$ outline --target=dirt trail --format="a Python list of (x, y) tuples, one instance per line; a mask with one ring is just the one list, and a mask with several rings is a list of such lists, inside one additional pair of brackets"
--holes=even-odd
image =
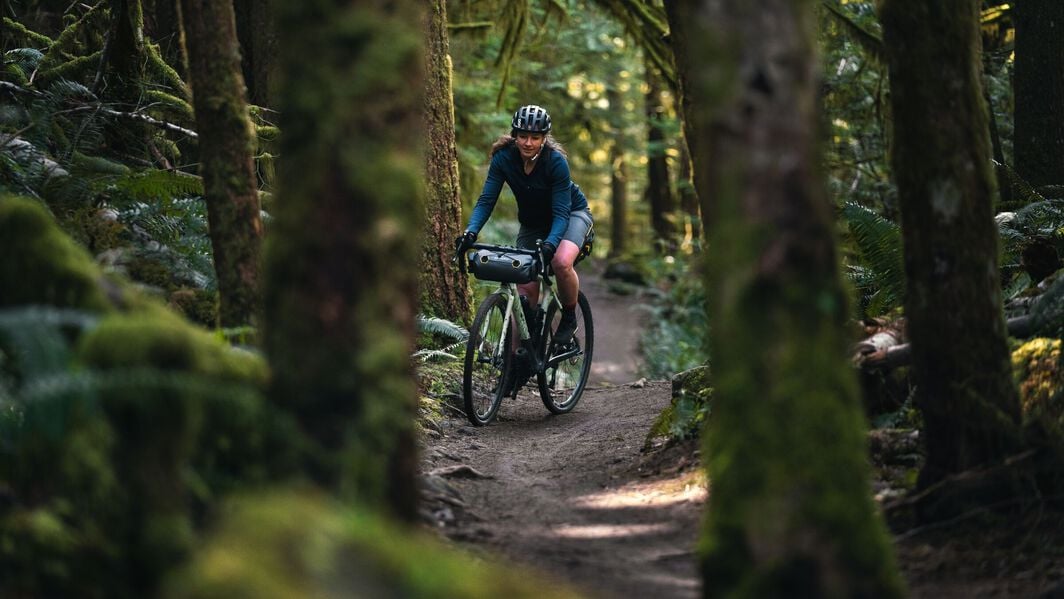
[(447, 500), (426, 502), (446, 536), (485, 556), (528, 564), (597, 597), (696, 597), (699, 590), (694, 550), (705, 493), (696, 463), (640, 452), (652, 421), (669, 402), (670, 386), (668, 382), (630, 383), (637, 376), (638, 298), (608, 294), (600, 278), (585, 275), (582, 285), (591, 302), (597, 331), (592, 383), (600, 386), (588, 389), (574, 412), (561, 416), (550, 416), (531, 386), (502, 405), (496, 424), (476, 429), (457, 417), (444, 423), (441, 436), (431, 439), (423, 455), (423, 472), (429, 473), (435, 496)]

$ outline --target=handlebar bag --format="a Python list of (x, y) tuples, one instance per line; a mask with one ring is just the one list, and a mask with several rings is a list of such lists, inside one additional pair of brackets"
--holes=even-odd
[(477, 279), (496, 282), (521, 284), (533, 281), (537, 275), (535, 258), (531, 255), (488, 250), (477, 250), (469, 260), (469, 270)]

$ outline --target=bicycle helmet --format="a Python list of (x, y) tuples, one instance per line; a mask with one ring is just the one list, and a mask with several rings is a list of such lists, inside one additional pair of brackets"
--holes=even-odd
[(527, 105), (518, 109), (514, 114), (512, 121), (512, 128), (514, 132), (539, 133), (547, 134), (551, 129), (551, 120), (549, 115), (544, 108), (534, 105)]

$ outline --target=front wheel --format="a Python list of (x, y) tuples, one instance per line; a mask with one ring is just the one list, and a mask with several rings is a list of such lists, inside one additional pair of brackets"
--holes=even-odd
[(505, 317), (508, 300), (500, 293), (492, 293), (480, 306), (473, 322), (466, 348), (464, 367), (463, 388), (464, 409), (472, 425), (482, 426), (491, 422), (496, 415), (505, 393), (505, 380), (511, 367), (510, 332)]
[(580, 398), (585, 387), (590, 370), (592, 359), (594, 340), (593, 320), (589, 303), (585, 295), (580, 291), (576, 310), (577, 328), (571, 342), (563, 345), (556, 345), (552, 336), (562, 318), (558, 304), (552, 304), (547, 312), (546, 319), (547, 326), (541, 338), (541, 355), (545, 356), (546, 367), (543, 373), (537, 375), (541, 399), (548, 410), (555, 414), (567, 413), (575, 407)]

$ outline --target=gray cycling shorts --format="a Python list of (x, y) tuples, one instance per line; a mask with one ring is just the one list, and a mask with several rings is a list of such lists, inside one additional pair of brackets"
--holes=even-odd
[[(568, 226), (562, 238), (571, 241), (579, 247), (582, 247), (593, 224), (593, 219), (589, 210), (571, 211)], [(516, 242), (517, 247), (524, 249), (536, 249), (536, 241), (546, 239), (550, 232), (549, 228), (544, 229), (529, 227), (521, 225)]]

